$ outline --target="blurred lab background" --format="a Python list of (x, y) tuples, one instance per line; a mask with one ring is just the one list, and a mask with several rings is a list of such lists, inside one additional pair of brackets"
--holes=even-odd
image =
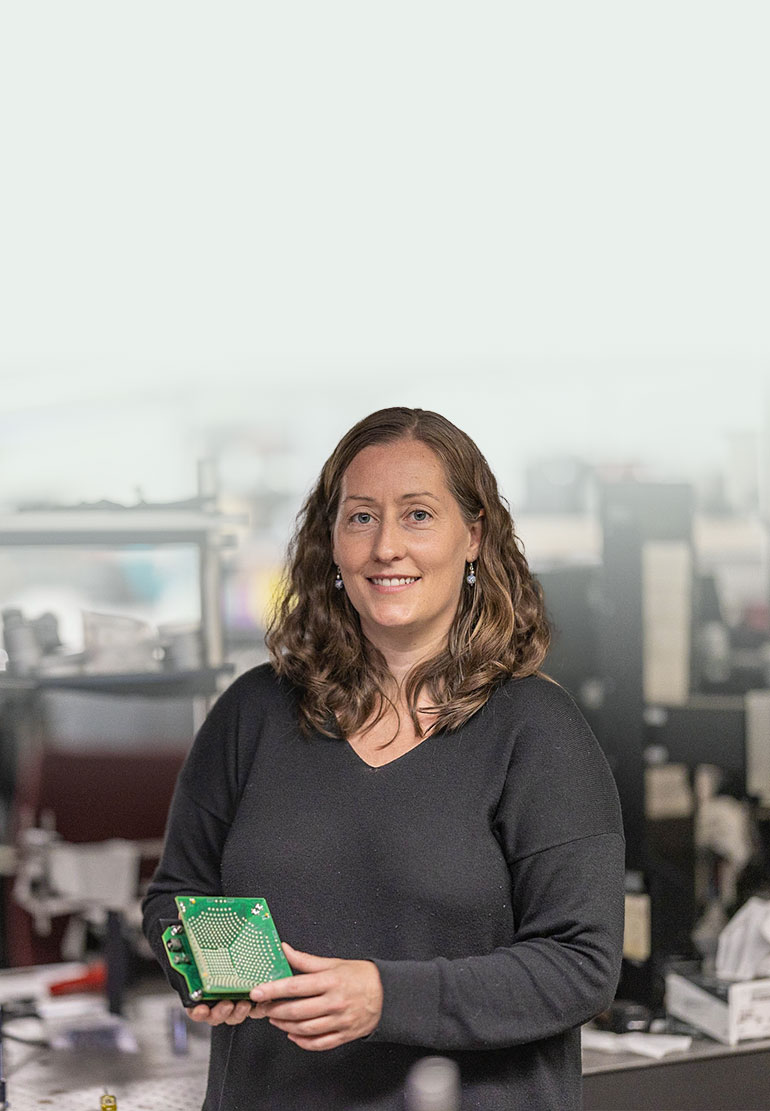
[(485, 453), (510, 503), (529, 560), (543, 584), (557, 636), (547, 667), (576, 697), (609, 757), (621, 791), (629, 849), (625, 994), (654, 1003), (669, 959), (712, 953), (722, 924), (750, 894), (768, 892), (770, 780), (770, 267), (767, 39), (770, 17), (765, 3), (405, 4), (105, 4), (79, 1), (6, 6), (0, 48), (5, 163), (0, 272), (0, 600), (5, 670), (0, 672), (0, 833), (4, 843), (1, 960), (13, 966), (83, 955), (111, 912), (140, 959), (135, 900), (156, 859), (175, 774), (209, 705), (234, 676), (266, 658), (262, 636), (293, 520), (322, 463), (351, 423), (394, 403), (438, 410), (469, 433)]

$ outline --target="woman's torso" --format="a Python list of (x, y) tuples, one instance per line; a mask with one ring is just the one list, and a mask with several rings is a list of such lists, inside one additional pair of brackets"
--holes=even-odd
[[(354, 959), (409, 960), (457, 959), (511, 945), (516, 937), (509, 868), (495, 830), (497, 807), (506, 784), (515, 736), (508, 712), (496, 713), (494, 698), (456, 733), (417, 739), (407, 733), (399, 738), (402, 748), (379, 749), (379, 736), (354, 744), (300, 732), (295, 701), (286, 696), (265, 721), (221, 860), (222, 893), (266, 897), (280, 935), (295, 947), (320, 955)], [(403, 1080), (412, 1061), (430, 1051), (418, 1047), (356, 1042), (322, 1054), (303, 1052), (267, 1023), (250, 1021), (240, 1027), (215, 1029), (206, 1111), (303, 1111), (312, 1104), (319, 1111), (401, 1111)], [(514, 1096), (524, 1074), (537, 1088), (539, 1049), (527, 1045), (508, 1049), (455, 1054), (466, 1077), (479, 1077), (464, 1093), (464, 1107), (492, 1111), (525, 1106)], [(551, 1049), (566, 1072), (575, 1070), (577, 1043), (572, 1035)], [(371, 767), (372, 752), (388, 761)]]

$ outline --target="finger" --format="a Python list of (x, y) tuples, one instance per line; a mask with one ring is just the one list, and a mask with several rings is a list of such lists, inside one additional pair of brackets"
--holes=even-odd
[(317, 1051), (321, 1051), (335, 1048), (343, 1044), (350, 1039), (339, 1033), (334, 1033), (313, 1037), (306, 1037), (291, 1035), (287, 1035), (288, 1039), (301, 1048), (312, 1052)]
[(210, 1008), (204, 1004), (199, 1004), (186, 1010), (190, 1019), (195, 1022), (206, 1022), (210, 1016)]
[(341, 1034), (338, 1016), (324, 1015), (317, 1018), (301, 1021), (288, 1021), (276, 1019), (271, 1016), (269, 1020), (270, 1024), (292, 1036), (305, 1038), (316, 1037), (336, 1032)]
[(309, 973), (322, 971), (337, 964), (339, 960), (332, 958), (324, 958), (295, 949), (284, 941), (282, 947), (292, 969), (304, 973)]
[(271, 1019), (276, 1018), (282, 1021), (303, 1021), (320, 1017), (324, 1015), (333, 1013), (338, 1009), (326, 994), (293, 1001), (279, 1001), (268, 1004), (261, 1004), (265, 1009), (266, 1017)]
[(227, 1021), (231, 1015), (234, 1009), (234, 1003), (231, 1001), (222, 1001), (217, 1003), (211, 1008), (208, 1020), (209, 1025), (213, 1026), (217, 1026)]
[(225, 1020), (226, 1024), (235, 1025), (242, 1023), (250, 1014), (252, 1003), (248, 1000), (238, 1000), (235, 1004), (231, 1014)]
[(276, 999), (287, 999), (321, 994), (329, 988), (328, 977), (324, 972), (318, 972), (264, 982), (254, 987), (250, 993), (250, 998), (256, 1002), (264, 1002)]

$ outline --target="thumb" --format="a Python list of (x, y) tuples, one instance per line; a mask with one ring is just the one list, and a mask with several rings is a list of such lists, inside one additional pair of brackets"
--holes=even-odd
[(306, 973), (322, 971), (336, 964), (335, 960), (314, 955), (295, 949), (286, 942), (281, 942), (284, 953), (292, 969), (302, 973)]

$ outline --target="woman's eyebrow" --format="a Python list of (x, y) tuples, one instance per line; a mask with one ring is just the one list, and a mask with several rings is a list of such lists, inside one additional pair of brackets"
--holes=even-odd
[[(427, 497), (431, 498), (436, 501), (440, 500), (436, 495), (426, 491), (419, 492), (407, 493), (400, 496), (399, 500), (408, 500), (416, 498)], [(374, 503), (378, 500), (370, 496), (353, 494), (346, 497), (343, 501), (362, 501)]]

